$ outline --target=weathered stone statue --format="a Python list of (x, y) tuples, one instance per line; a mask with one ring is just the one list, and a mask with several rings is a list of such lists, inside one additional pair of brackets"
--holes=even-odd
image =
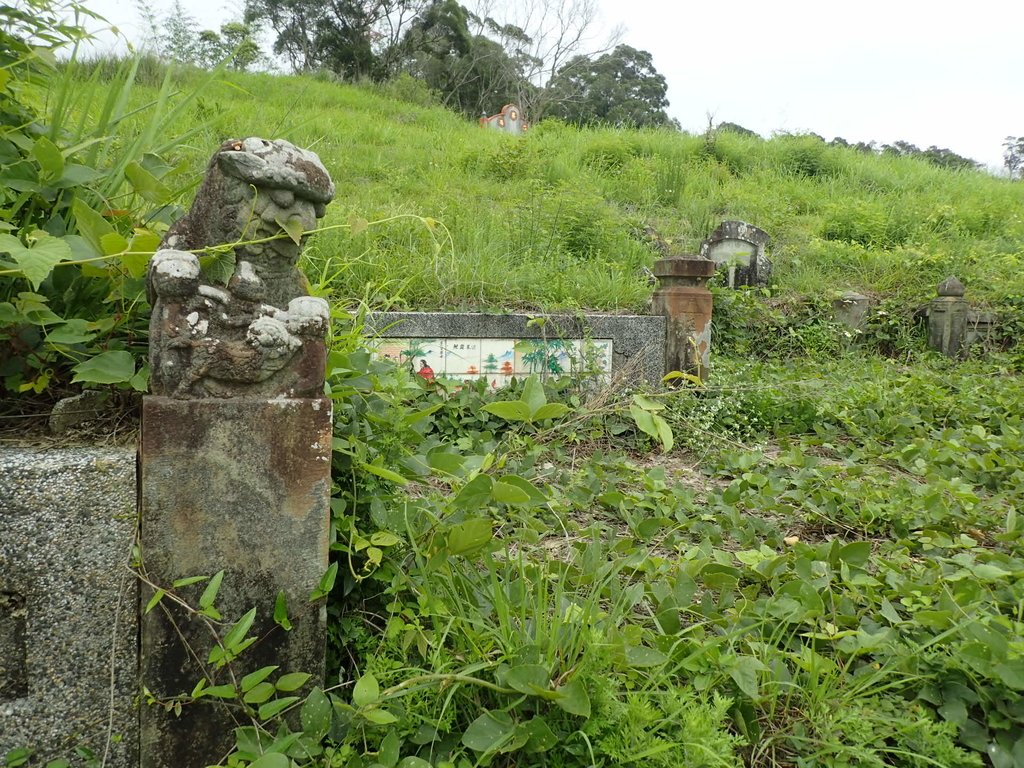
[[(313, 230), (335, 192), (333, 182), (315, 154), (284, 141), (251, 138), (225, 142), (212, 157), (202, 185), (188, 214), (171, 227), (151, 262), (148, 275), (149, 300), (153, 308), (150, 327), (151, 393), (179, 398), (253, 396), (315, 397), (322, 392), (329, 310), (326, 301), (306, 295), (306, 280), (296, 265), (308, 230)], [(203, 283), (196, 251), (218, 246), (233, 247), (236, 269), (225, 287)]]
[[(143, 398), (139, 470), (139, 556), (149, 582), (139, 589), (140, 679), (152, 696), (165, 704), (205, 679), (212, 685), (234, 684), (247, 673), (265, 666), (311, 674), (307, 689), (325, 682), (326, 606), (307, 600), (328, 567), (333, 409), (323, 391), (329, 306), (311, 295), (297, 265), (306, 232), (314, 229), (335, 189), (318, 157), (289, 143), (252, 138), (224, 143), (215, 153), (189, 213), (172, 226), (149, 267), (151, 394)], [(200, 768), (220, 762), (232, 746), (234, 729), (252, 723), (230, 702), (207, 696), (176, 711), (158, 705), (139, 707), (139, 768)], [(189, 576), (225, 572), (216, 603), (226, 622), (217, 625), (171, 601), (150, 604), (155, 584), (166, 588)], [(223, 638), (233, 621), (256, 608), (250, 636), (260, 639), (226, 669), (209, 662), (214, 630)], [(198, 256), (214, 247), (229, 249), (235, 260), (232, 274), (221, 285), (203, 277)], [(286, 597), (291, 628), (287, 632), (273, 620), (280, 594)], [(174, 590), (194, 606), (201, 584)]]

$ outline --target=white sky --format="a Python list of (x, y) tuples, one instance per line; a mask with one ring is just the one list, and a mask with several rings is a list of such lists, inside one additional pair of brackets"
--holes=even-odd
[[(1007, 135), (1024, 135), (1024, 45), (1020, 45), (1019, 0), (976, 0), (954, 3), (949, 0), (862, 0), (839, 2), (824, 0), (695, 0), (599, 0), (605, 26), (624, 25), (623, 43), (651, 52), (655, 66), (668, 82), (669, 113), (688, 131), (703, 132), (710, 112), (715, 122), (732, 121), (768, 137), (775, 130), (818, 133), (828, 139), (838, 135), (851, 142), (874, 140), (882, 144), (904, 139), (923, 148), (935, 144), (995, 167), (1002, 166), (1002, 143)], [(134, 5), (126, 0), (84, 0), (85, 5), (105, 16), (138, 42), (145, 34)], [(240, 15), (241, 0), (182, 0), (183, 6), (205, 29)], [(171, 6), (171, 0), (152, 0), (145, 4), (163, 16)]]

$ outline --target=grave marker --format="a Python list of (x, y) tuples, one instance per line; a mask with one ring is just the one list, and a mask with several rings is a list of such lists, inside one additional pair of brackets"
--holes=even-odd
[(965, 349), (969, 303), (964, 299), (965, 287), (957, 278), (951, 276), (937, 286), (937, 297), (930, 302), (928, 310), (928, 347), (950, 357), (959, 357)]
[(705, 381), (709, 374), (712, 308), (714, 302), (706, 284), (716, 270), (716, 263), (708, 259), (675, 257), (657, 260), (653, 271), (659, 282), (652, 301), (653, 311), (667, 318), (665, 361), (665, 374), (675, 371), (693, 374)]
[(731, 288), (742, 286), (765, 286), (769, 283), (771, 272), (771, 264), (767, 257), (766, 248), (770, 238), (767, 233), (755, 226), (741, 221), (728, 220), (721, 223), (703, 243), (700, 252), (700, 257), (714, 261), (719, 267), (727, 272), (727, 285)]

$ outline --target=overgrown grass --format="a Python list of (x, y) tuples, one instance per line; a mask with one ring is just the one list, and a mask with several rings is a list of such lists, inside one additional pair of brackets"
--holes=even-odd
[[(933, 354), (914, 355), (910, 366), (852, 352), (832, 362), (720, 361), (715, 387), (660, 395), (683, 455), (632, 462), (622, 451), (644, 452), (645, 439), (616, 395), (544, 424), (506, 423), (481, 407), (495, 396), (480, 387), (441, 397), (402, 373), (376, 368), (375, 395), (359, 395), (379, 432), (364, 443), (411, 481), (405, 489), (366, 475), (351, 490), (342, 482), (339, 529), (353, 532), (335, 547), (348, 567), (332, 619), (344, 725), (343, 755), (416, 757), (432, 765), (603, 766), (607, 765), (1017, 767), (1023, 746), (1023, 560), (1018, 513), (1024, 478), (1021, 380), (998, 361), (958, 366)], [(380, 682), (379, 705), (398, 720), (374, 726), (369, 700), (343, 693), (351, 680)], [(342, 425), (337, 478), (349, 478), (357, 421)], [(508, 494), (511, 484), (530, 493)]]
[(373, 222), (409, 212), (442, 221), (452, 236), (452, 249), (437, 253), (420, 226), (403, 222), (373, 226), (354, 238), (345, 230), (324, 232), (316, 247), (339, 264), (339, 293), (361, 297), (369, 284), (377, 302), (426, 309), (460, 307), (578, 307), (610, 311), (642, 311), (650, 291), (642, 270), (661, 254), (650, 228), (671, 253), (692, 253), (722, 218), (741, 218), (770, 232), (778, 293), (829, 296), (847, 288), (916, 300), (931, 294), (935, 284), (952, 272), (966, 282), (975, 299), (992, 302), (1023, 293), (1024, 186), (978, 172), (941, 170), (921, 160), (867, 155), (806, 136), (782, 136), (765, 141), (725, 132), (707, 138), (668, 131), (580, 130), (548, 120), (520, 139), (487, 131), (429, 103), (431, 97), (412, 83), (389, 89), (359, 88), (311, 78), (232, 73), (204, 92), (191, 117), (209, 124), (181, 159), (198, 175), (208, 151), (225, 137), (247, 135), (282, 137), (317, 151), (338, 183), (338, 196), (325, 222), (329, 227), (355, 217)]

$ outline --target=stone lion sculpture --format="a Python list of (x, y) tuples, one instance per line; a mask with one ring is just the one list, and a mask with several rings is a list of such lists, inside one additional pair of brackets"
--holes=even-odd
[[(313, 397), (322, 394), (330, 309), (324, 300), (307, 295), (307, 283), (297, 264), (308, 231), (313, 230), (334, 194), (334, 185), (318, 157), (283, 140), (246, 139), (225, 142), (211, 158), (202, 184), (188, 213), (169, 229), (147, 271), (147, 291), (153, 309), (150, 326), (151, 393), (180, 398), (259, 396)], [(225, 286), (204, 282), (197, 253), (230, 246), (235, 258), (234, 272)]]

